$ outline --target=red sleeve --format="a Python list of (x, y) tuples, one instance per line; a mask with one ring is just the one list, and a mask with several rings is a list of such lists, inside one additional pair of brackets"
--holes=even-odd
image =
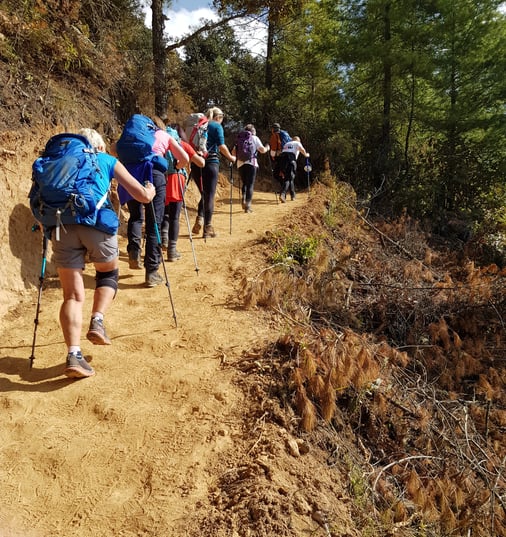
[(192, 157), (196, 154), (196, 153), (195, 149), (187, 142), (181, 139), (180, 144), (186, 152), (188, 155), (191, 162)]

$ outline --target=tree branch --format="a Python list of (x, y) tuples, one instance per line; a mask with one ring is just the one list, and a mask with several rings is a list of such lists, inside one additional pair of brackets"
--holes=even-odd
[(213, 30), (222, 26), (226, 24), (230, 21), (236, 19), (241, 18), (247, 15), (247, 11), (242, 11), (226, 17), (217, 21), (210, 21), (205, 24), (192, 33), (182, 38), (176, 42), (171, 44), (167, 45), (166, 50), (166, 54), (170, 52), (184, 46), (190, 42), (196, 37), (202, 33)]

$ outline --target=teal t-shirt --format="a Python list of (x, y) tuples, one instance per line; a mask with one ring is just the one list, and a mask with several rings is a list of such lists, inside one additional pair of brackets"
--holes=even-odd
[(99, 200), (106, 196), (101, 207), (97, 212), (97, 220), (94, 227), (109, 234), (116, 234), (119, 225), (119, 221), (107, 194), (109, 190), (111, 181), (114, 177), (114, 169), (117, 159), (111, 155), (101, 152), (97, 154), (97, 162), (102, 173), (96, 175), (96, 199)]
[(97, 158), (98, 164), (102, 173), (97, 180), (98, 187), (97, 191), (105, 194), (109, 189), (111, 180), (114, 178), (114, 168), (118, 159), (109, 154), (101, 152), (97, 153)]
[(207, 150), (209, 155), (206, 160), (208, 162), (219, 162), (219, 146), (225, 144), (224, 133), (223, 127), (219, 122), (215, 121), (210, 121), (208, 126)]

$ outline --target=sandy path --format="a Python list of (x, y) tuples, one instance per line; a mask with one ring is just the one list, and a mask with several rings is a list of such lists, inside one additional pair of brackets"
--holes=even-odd
[[(222, 361), (238, 355), (256, 342), (278, 332), (262, 312), (243, 310), (235, 299), (241, 276), (259, 262), (254, 244), (265, 231), (281, 225), (284, 214), (305, 202), (305, 194), (293, 202), (278, 205), (272, 192), (256, 192), (253, 214), (242, 213), (235, 189), (231, 235), (229, 199), (217, 204), (214, 226), (220, 235), (214, 239), (193, 238), (199, 271), (197, 275), (185, 220), (181, 220), (181, 235), (178, 247), (184, 257), (176, 263), (166, 263), (178, 325), (175, 329), (167, 287), (143, 288), (144, 272), (128, 270), (124, 238), (121, 242), (120, 291), (105, 321), (113, 346), (96, 348), (83, 339), (83, 352), (92, 357), (97, 374), (94, 378), (73, 381), (61, 376), (65, 347), (57, 321), (61, 291), (50, 280), (43, 294), (33, 370), (29, 370), (35, 304), (20, 304), (2, 323), (0, 351), (0, 406), (3, 423), (0, 432), (0, 537), (115, 536), (178, 536), (192, 533), (185, 520), (190, 512), (206, 502), (213, 479), (213, 470), (241, 433), (236, 415), (244, 404), (242, 393), (231, 383), (231, 371), (221, 367)], [(91, 305), (93, 273), (87, 270), (86, 319)], [(194, 210), (189, 215), (193, 224)]]

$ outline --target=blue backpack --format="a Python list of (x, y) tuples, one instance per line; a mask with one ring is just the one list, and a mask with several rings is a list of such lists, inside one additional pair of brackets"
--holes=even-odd
[(76, 134), (65, 133), (56, 135), (49, 139), (41, 156), (35, 160), (32, 166), (32, 185), (29, 195), (30, 205), (33, 215), (42, 225), (46, 232), (57, 227), (57, 240), (60, 225), (71, 224), (80, 224), (92, 226), (97, 225), (97, 214), (108, 199), (108, 191), (104, 194), (97, 192), (96, 176), (101, 173), (98, 163), (95, 150), (91, 145), (86, 137)]
[(134, 164), (147, 161), (151, 161), (154, 167), (164, 173), (167, 171), (167, 162), (165, 158), (153, 152), (153, 147), (155, 143), (155, 132), (159, 129), (150, 118), (141, 114), (134, 114), (128, 120), (116, 145), (116, 150), (120, 161), (124, 164)]
[(280, 140), (281, 146), (281, 151), (284, 147), (284, 146), (292, 140), (291, 136), (289, 135), (287, 131), (283, 130), (280, 130), (279, 133)]
[(237, 155), (238, 159), (244, 162), (250, 161), (256, 156), (257, 150), (255, 142), (253, 138), (253, 133), (247, 130), (243, 130), (238, 134), (236, 139)]

